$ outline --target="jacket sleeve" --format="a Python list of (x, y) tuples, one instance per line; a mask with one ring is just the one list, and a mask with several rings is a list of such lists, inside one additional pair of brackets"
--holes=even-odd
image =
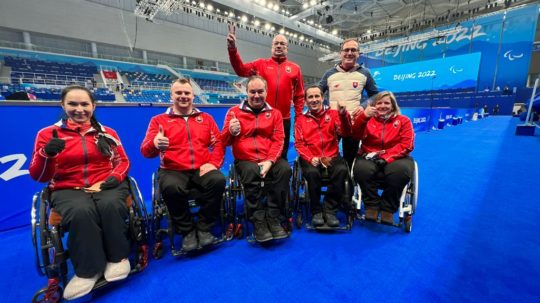
[[(318, 85), (321, 91), (323, 96), (327, 95), (328, 91), (328, 79), (330, 75), (330, 71), (327, 71), (323, 76), (319, 82)], [(326, 100), (330, 98), (325, 98)]]
[(116, 138), (119, 143), (120, 144), (114, 148), (114, 154), (112, 159), (113, 169), (110, 175), (115, 177), (121, 182), (125, 180), (128, 174), (130, 166), (130, 162), (123, 146), (120, 142), (121, 142), (117, 133), (113, 129), (108, 128), (106, 132), (110, 134)]
[(352, 126), (350, 114), (345, 110), (343, 114), (338, 111), (338, 118), (336, 121), (337, 132), (339, 136), (344, 137), (350, 137), (352, 134)]
[(366, 84), (364, 87), (368, 95), (368, 97), (371, 97), (379, 93), (379, 91), (375, 81), (372, 76), (369, 70), (365, 70), (367, 71), (366, 74), (367, 77)]
[(371, 118), (366, 116), (364, 111), (362, 111), (356, 118), (352, 126), (352, 138), (356, 140), (362, 140), (363, 138), (367, 123), (369, 120)]
[(225, 148), (222, 141), (222, 137), (218, 127), (216, 123), (212, 117), (209, 115), (211, 125), (210, 126), (210, 148), (211, 150), (209, 163), (213, 165), (218, 169), (222, 166), (224, 159)]
[(294, 91), (293, 102), (294, 106), (295, 116), (298, 117), (302, 114), (302, 111), (304, 107), (305, 96), (304, 95), (304, 86), (302, 73), (299, 67), (299, 74), (295, 84)]
[(271, 140), (272, 142), (268, 154), (267, 159), (275, 163), (281, 156), (282, 151), (284, 147), (284, 136), (283, 119), (281, 113), (277, 110), (273, 110), (273, 121), (274, 129), (273, 134)]
[(229, 129), (230, 120), (232, 119), (233, 114), (232, 114), (234, 107), (228, 110), (225, 116), (224, 121), (223, 128), (221, 133), (221, 137), (223, 148), (232, 145), (233, 136), (230, 134)]
[[(36, 137), (33, 151), (32, 155), (32, 159), (29, 168), (29, 173), (31, 177), (35, 180), (39, 182), (48, 182), (54, 177), (56, 168), (56, 161), (58, 154), (53, 157), (49, 157), (44, 151), (44, 147), (48, 142), (52, 136), (52, 129), (56, 128), (56, 126), (51, 126), (53, 127), (46, 128), (39, 131)], [(61, 137), (61, 133), (59, 136)]]
[(143, 156), (147, 158), (153, 158), (159, 155), (160, 153), (159, 149), (155, 147), (154, 143), (153, 141), (159, 130), (159, 124), (157, 121), (156, 117), (153, 117), (150, 122), (144, 139), (141, 145), (140, 150)]
[(390, 163), (397, 159), (403, 158), (409, 154), (414, 148), (414, 132), (411, 121), (405, 117), (405, 119), (400, 119), (402, 123), (398, 136), (399, 136), (399, 143), (395, 145), (389, 149), (386, 149), (384, 153), (379, 156), (388, 163)]
[(249, 77), (257, 74), (257, 70), (256, 67), (255, 62), (243, 63), (243, 62), (237, 49), (238, 48), (233, 48), (235, 49), (228, 49), (230, 63), (235, 71), (236, 74), (241, 77)]
[(300, 157), (305, 160), (311, 163), (312, 158), (314, 157), (309, 148), (305, 139), (303, 135), (302, 122), (302, 121), (301, 117), (298, 117), (294, 124), (295, 130), (294, 134), (295, 142), (295, 147)]

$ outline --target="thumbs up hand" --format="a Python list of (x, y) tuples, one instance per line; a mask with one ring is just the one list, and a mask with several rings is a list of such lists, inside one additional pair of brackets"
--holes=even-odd
[(169, 144), (169, 140), (165, 135), (163, 128), (160, 124), (158, 133), (155, 137), (153, 141), (156, 148), (162, 151), (164, 151), (168, 148)]
[(227, 45), (229, 49), (234, 49), (236, 48), (235, 41), (236, 43), (236, 38), (235, 31), (236, 33), (236, 28), (234, 24), (230, 24), (229, 23), (228, 28)]
[(238, 136), (240, 134), (241, 130), (241, 126), (239, 121), (236, 117), (234, 113), (234, 112), (231, 111), (231, 119), (229, 122), (229, 130), (230, 134), (234, 136)]
[(58, 138), (58, 134), (56, 129), (53, 129), (52, 133), (52, 137), (46, 145), (45, 144), (44, 150), (46, 154), (50, 157), (54, 157), (55, 156), (59, 153), (64, 150), (65, 146), (65, 140), (60, 139)]

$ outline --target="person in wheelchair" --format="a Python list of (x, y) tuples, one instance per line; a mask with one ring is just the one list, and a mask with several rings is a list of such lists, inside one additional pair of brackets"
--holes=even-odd
[[(140, 149), (143, 156), (149, 158), (160, 156), (160, 168), (158, 174), (160, 192), (165, 203), (174, 226), (175, 231), (183, 236), (182, 243), (182, 248), (185, 252), (213, 244), (217, 240), (211, 231), (219, 216), (220, 206), (225, 188), (225, 176), (218, 170), (224, 160), (224, 149), (222, 145), (220, 131), (212, 116), (199, 110), (193, 106), (194, 93), (191, 83), (188, 79), (178, 79), (171, 84), (170, 92), (173, 104), (166, 112), (153, 117), (150, 122)], [(189, 207), (189, 192), (194, 187), (200, 194), (197, 201), (200, 205), (196, 225)]]
[[(280, 217), (281, 211), (281, 206), (288, 196), (289, 182), (292, 172), (287, 162), (280, 156), (283, 148), (283, 125), (281, 113), (266, 103), (267, 87), (266, 81), (261, 76), (251, 76), (247, 82), (247, 100), (236, 106), (230, 108), (226, 115), (222, 134), (225, 147), (232, 144), (232, 150), (235, 161), (235, 168), (239, 175), (240, 181), (244, 188), (247, 213), (248, 218), (253, 224), (253, 231), (256, 241), (261, 242), (289, 237), (287, 233), (281, 225)], [(267, 202), (264, 206), (262, 198), (267, 193)]]
[[(339, 155), (339, 137), (349, 137), (351, 133), (351, 117), (344, 107), (339, 107), (339, 111), (323, 105), (322, 92), (318, 86), (312, 86), (306, 89), (305, 96), (308, 109), (302, 115), (297, 117), (295, 124), (295, 147), (300, 157), (300, 163), (302, 170), (302, 174), (308, 185), (312, 218), (312, 225), (316, 227), (326, 224), (330, 227), (337, 227), (341, 224), (335, 215), (341, 203), (341, 197), (344, 192), (345, 181), (349, 176), (347, 162)], [(320, 202), (321, 192), (321, 180), (325, 174), (329, 180), (328, 189), (322, 207)]]
[(94, 114), (96, 103), (90, 91), (83, 86), (68, 86), (61, 92), (61, 105), (65, 113), (64, 117), (54, 125), (41, 129), (37, 134), (29, 171), (32, 178), (40, 182), (47, 182), (52, 206), (62, 217), (62, 225), (69, 231), (67, 242), (75, 274), (65, 288), (63, 295), (66, 300), (78, 298), (88, 294), (102, 274), (107, 281), (116, 281), (126, 278), (130, 271), (130, 264), (128, 259), (130, 252), (130, 241), (128, 235), (128, 223), (129, 213), (125, 201), (129, 194), (129, 185), (126, 179), (130, 164), (119, 138), (114, 130), (99, 123)]
[[(365, 219), (378, 221), (379, 213), (381, 222), (387, 224), (394, 224), (393, 214), (398, 210), (402, 190), (412, 177), (414, 170), (414, 161), (409, 155), (414, 148), (414, 132), (412, 124), (409, 118), (401, 114), (400, 110), (393, 92), (385, 91), (373, 96), (366, 110), (359, 114), (353, 124), (353, 136), (361, 140), (361, 146), (353, 168), (354, 179), (360, 186), (365, 205)], [(377, 175), (382, 175), (383, 191), (380, 197), (378, 193), (379, 180), (377, 180)]]

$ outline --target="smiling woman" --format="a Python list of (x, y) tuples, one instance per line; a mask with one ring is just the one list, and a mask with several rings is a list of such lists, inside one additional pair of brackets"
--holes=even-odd
[(127, 237), (128, 225), (124, 223), (130, 214), (124, 202), (129, 194), (128, 182), (125, 182), (130, 164), (119, 138), (115, 131), (98, 123), (94, 114), (96, 103), (90, 91), (82, 86), (71, 86), (64, 89), (61, 94), (61, 104), (66, 116), (54, 125), (41, 129), (37, 135), (29, 171), (32, 178), (40, 182), (47, 182), (50, 193), (51, 204), (62, 217), (62, 223), (69, 231), (67, 241), (75, 274), (65, 289), (63, 295), (65, 299), (74, 299), (88, 294), (102, 274), (107, 281), (123, 280), (131, 270), (128, 258), (130, 251), (130, 243)]

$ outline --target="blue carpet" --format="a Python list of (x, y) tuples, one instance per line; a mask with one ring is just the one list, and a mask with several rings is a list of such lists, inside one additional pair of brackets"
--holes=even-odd
[[(162, 260), (152, 260), (147, 270), (78, 301), (113, 302), (173, 302), (277, 302), (281, 301), (306, 302), (532, 302), (540, 299), (540, 212), (538, 190), (540, 186), (540, 137), (518, 137), (513, 134), (518, 120), (508, 117), (492, 117), (438, 131), (417, 134), (414, 156), (419, 163), (420, 177), (419, 209), (413, 220), (413, 231), (408, 235), (400, 229), (368, 223), (356, 223), (350, 233), (321, 234), (304, 230), (296, 231), (290, 240), (265, 247), (250, 244), (243, 240), (229, 242), (208, 253), (189, 258), (174, 258), (167, 253)], [(1, 282), (4, 302), (28, 302), (35, 291), (46, 284), (46, 280), (36, 275), (29, 228), (0, 233), (4, 249), (0, 257), (3, 267)]]

